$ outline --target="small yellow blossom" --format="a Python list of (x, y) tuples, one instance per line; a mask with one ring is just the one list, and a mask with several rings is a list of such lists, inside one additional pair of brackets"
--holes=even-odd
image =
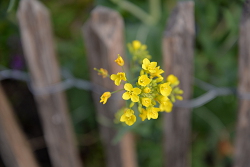
[(97, 74), (100, 75), (104, 78), (105, 78), (109, 75), (107, 70), (102, 68), (99, 69), (95, 68), (93, 69), (95, 70), (99, 73)]
[(157, 67), (157, 62), (150, 62), (149, 59), (146, 58), (144, 59), (143, 60), (142, 68), (148, 72), (153, 73), (155, 73), (157, 70), (156, 65)]
[(126, 81), (126, 79), (127, 81), (126, 76), (124, 72), (118, 72), (117, 74), (113, 74), (110, 76), (111, 80), (113, 80), (115, 83), (115, 85), (119, 86), (121, 81), (122, 80)]
[(138, 79), (138, 84), (142, 86), (144, 86), (148, 85), (151, 81), (147, 76), (148, 75), (141, 75)]
[(155, 68), (155, 72), (151, 73), (150, 74), (152, 78), (155, 77), (161, 77), (161, 74), (165, 72), (161, 69), (160, 70), (160, 66), (159, 66)]
[(169, 96), (172, 90), (172, 88), (170, 86), (170, 82), (166, 82), (168, 83), (160, 84), (159, 87), (160, 93), (164, 96)]
[(179, 84), (179, 81), (177, 77), (172, 74), (167, 77), (167, 82), (170, 82), (172, 84), (170, 85), (174, 85), (175, 86)]
[(103, 94), (100, 98), (100, 100), (101, 98), (100, 103), (106, 104), (107, 100), (111, 97), (111, 93), (110, 92), (107, 92), (103, 93)]
[(150, 93), (151, 91), (152, 90), (148, 87), (145, 87), (143, 90), (144, 93)]
[(140, 109), (142, 110), (140, 115), (139, 115), (141, 118), (143, 122), (147, 117), (147, 112), (144, 108)]
[(124, 61), (122, 57), (118, 54), (118, 58), (114, 61), (120, 66), (123, 66), (124, 65)]
[(138, 50), (141, 46), (141, 42), (137, 40), (134, 40), (132, 43), (132, 45), (134, 49), (134, 50)]
[(136, 116), (134, 115), (134, 111), (130, 109), (125, 109), (124, 113), (121, 117), (120, 120), (121, 122), (125, 122), (126, 124), (130, 126), (134, 124), (136, 121)]
[(152, 119), (157, 119), (158, 117), (158, 113), (160, 110), (160, 108), (150, 107), (149, 107), (145, 110), (147, 110), (147, 117), (149, 121), (152, 117)]
[(124, 89), (128, 92), (125, 92), (122, 96), (123, 99), (126, 100), (127, 100), (131, 99), (133, 103), (134, 102), (138, 102), (139, 100), (139, 96), (137, 96), (141, 93), (141, 89), (137, 88), (133, 88), (133, 87), (130, 83), (126, 83), (124, 86)]
[(151, 104), (151, 99), (149, 98), (142, 98), (142, 103), (145, 107), (149, 107)]
[(172, 110), (173, 105), (169, 99), (170, 98), (168, 98), (164, 96), (163, 95), (160, 99), (160, 110), (162, 111), (171, 112)]

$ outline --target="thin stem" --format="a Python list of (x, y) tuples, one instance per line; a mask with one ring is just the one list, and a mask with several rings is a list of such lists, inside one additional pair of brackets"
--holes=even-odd
[(112, 92), (110, 93), (112, 94), (126, 89), (120, 89)]
[(160, 0), (149, 0), (150, 11), (150, 15), (154, 18), (156, 24), (157, 22), (158, 24), (161, 14), (161, 9)]
[(137, 6), (130, 2), (125, 0), (110, 0), (114, 3), (115, 3), (122, 8), (128, 11), (143, 22), (148, 25), (154, 25), (154, 21), (155, 22), (152, 16), (147, 13)]

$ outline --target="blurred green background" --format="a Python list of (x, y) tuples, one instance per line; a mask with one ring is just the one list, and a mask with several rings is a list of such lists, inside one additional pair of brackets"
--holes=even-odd
[[(174, 0), (126, 0), (147, 13), (142, 16), (138, 14), (138, 10), (132, 10), (120, 4), (118, 0), (40, 0), (50, 11), (55, 38), (56, 48), (61, 67), (71, 71), (74, 76), (82, 79), (89, 80), (88, 68), (83, 64), (86, 64), (86, 54), (81, 29), (84, 23), (88, 18), (92, 9), (97, 5), (101, 5), (109, 7), (117, 11), (123, 16), (125, 23), (125, 37), (126, 43), (136, 39), (140, 40), (147, 45), (150, 53), (155, 61), (161, 61), (161, 43), (163, 32), (165, 28), (168, 16), (178, 1)], [(219, 87), (237, 87), (237, 72), (238, 38), (239, 22), (242, 10), (243, 0), (195, 0), (195, 21), (196, 33), (194, 66), (195, 72), (194, 77)], [(193, 109), (192, 116), (192, 147), (190, 155), (192, 156), (192, 167), (227, 167), (231, 166), (236, 121), (237, 103), (237, 98), (233, 95), (218, 97), (205, 105), (201, 107)], [(85, 167), (98, 167), (103, 166), (104, 161), (103, 148), (101, 144), (98, 132), (98, 124), (103, 122), (96, 120), (95, 113), (95, 108), (91, 99), (91, 92), (73, 88), (66, 91), (71, 116), (77, 138), (79, 143), (79, 147)], [(19, 1), (16, 0), (8, 12), (6, 12), (11, 2), (7, 1), (0, 1), (0, 62), (1, 68), (9, 68), (27, 71), (24, 60), (20, 42), (20, 34), (16, 14)], [(149, 121), (133, 130), (136, 135), (137, 143), (138, 160), (139, 166), (147, 167), (158, 166), (162, 166), (163, 161), (162, 148), (162, 118), (157, 120)], [(38, 117), (32, 112), (32, 108), (26, 106), (22, 100), (23, 92), (28, 91), (26, 84), (18, 81), (10, 80), (2, 81), (2, 82), (22, 124), (25, 131), (30, 139), (42, 135), (41, 128), (38, 133), (37, 129), (29, 130), (32, 117)], [(50, 166), (48, 161), (46, 150), (40, 155), (39, 150), (37, 156), (43, 156), (46, 158), (38, 158), (43, 166)], [(194, 92), (193, 97), (197, 97), (206, 92), (198, 87), (194, 86)], [(152, 20), (147, 19), (148, 14), (152, 16)], [(29, 92), (27, 96), (31, 97), (30, 101), (33, 101), (32, 97)], [(22, 113), (30, 114), (29, 118)], [(26, 110), (31, 110), (30, 113)]]

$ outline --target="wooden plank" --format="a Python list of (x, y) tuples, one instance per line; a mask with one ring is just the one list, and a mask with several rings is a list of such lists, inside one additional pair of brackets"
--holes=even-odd
[(38, 165), (29, 144), (26, 139), (18, 123), (11, 107), (2, 88), (1, 84), (0, 87), (0, 152), (6, 167), (38, 167)]
[[(179, 78), (180, 82), (180, 88), (184, 90), (184, 94), (183, 96), (184, 100), (190, 99), (192, 95), (193, 65), (194, 43), (195, 28), (194, 25), (194, 3), (191, 1), (187, 1), (185, 2), (179, 2), (169, 18), (167, 28), (164, 34), (163, 43), (163, 58), (164, 68), (167, 74), (174, 74)], [(164, 166), (169, 167), (185, 167), (190, 166), (189, 154), (190, 144), (190, 133), (191, 127), (190, 123), (191, 109), (176, 107), (174, 107), (172, 113), (166, 113), (164, 117), (164, 138), (165, 136), (164, 149), (165, 159)]]
[[(123, 21), (120, 15), (116, 12), (110, 9), (103, 7), (96, 7), (92, 12), (90, 18), (84, 26), (83, 33), (87, 50), (88, 59), (88, 63), (90, 68), (91, 80), (94, 84), (107, 88), (107, 91), (113, 91), (122, 88), (122, 84), (118, 87), (114, 85), (113, 81), (108, 78), (103, 78), (97, 75), (97, 72), (92, 69), (95, 68), (102, 68), (107, 69), (110, 74), (115, 74), (122, 71), (121, 67), (117, 65), (114, 61), (117, 57), (117, 54), (121, 54), (124, 58), (124, 39), (123, 35), (124, 25)], [(137, 167), (135, 157), (130, 155), (135, 155), (134, 151), (132, 135), (126, 135), (122, 140), (120, 144), (115, 145), (111, 143), (114, 138), (116, 134), (116, 130), (112, 127), (100, 125), (100, 131), (103, 144), (105, 149), (106, 161), (108, 167), (116, 167), (120, 166), (127, 167)], [(102, 91), (98, 94), (93, 92), (93, 96), (97, 110), (97, 114), (98, 118), (106, 117), (112, 125), (113, 123), (114, 115), (120, 108), (124, 106), (124, 100), (122, 100), (120, 93), (112, 94), (112, 96), (105, 105), (100, 103), (100, 98)]]
[[(23, 47), (24, 47), (25, 56), (30, 72), (32, 80), (32, 87), (36, 90), (41, 90), (49, 86), (61, 82), (58, 62), (56, 58), (53, 39), (49, 12), (41, 3), (36, 0), (22, 0), (19, 5), (18, 16), (20, 27)], [(46, 143), (48, 147), (52, 165), (55, 167), (80, 167), (81, 165), (78, 153), (76, 149), (72, 126), (70, 122), (65, 95), (63, 92), (57, 92), (52, 94), (45, 93), (41, 94), (36, 94), (35, 97), (38, 107), (44, 131)]]
[[(250, 91), (250, 46), (250, 0), (246, 0), (246, 1), (243, 7), (243, 11), (240, 23), (239, 42), (239, 70), (238, 77), (239, 75), (238, 91), (240, 95), (245, 93), (249, 93)], [(250, 151), (250, 141), (249, 143), (250, 137), (250, 106), (249, 99), (239, 99), (238, 119), (237, 126), (236, 137), (234, 157), (234, 167), (244, 167), (249, 166), (250, 162), (250, 157), (249, 159)]]

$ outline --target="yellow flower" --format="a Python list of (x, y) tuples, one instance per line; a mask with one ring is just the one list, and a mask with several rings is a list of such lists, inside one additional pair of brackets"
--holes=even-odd
[(148, 75), (141, 75), (138, 79), (138, 84), (142, 86), (144, 86), (148, 85), (151, 81), (147, 76)]
[(141, 114), (139, 115), (141, 118), (143, 122), (147, 117), (147, 112), (143, 107), (141, 110)]
[(141, 46), (141, 45), (140, 41), (136, 40), (135, 39), (132, 43), (132, 45), (134, 49), (134, 50), (138, 50)]
[(151, 91), (152, 90), (148, 87), (145, 87), (143, 90), (144, 93), (150, 93)]
[(110, 98), (111, 97), (111, 93), (110, 92), (107, 92), (103, 93), (103, 94), (100, 98), (100, 100), (101, 98), (100, 103), (106, 104), (106, 103), (109, 97)]
[(143, 60), (142, 68), (147, 71), (151, 73), (155, 73), (157, 70), (156, 65), (157, 67), (157, 62), (151, 62), (146, 58), (144, 59)]
[(170, 82), (166, 82), (168, 83), (160, 84), (159, 87), (160, 93), (164, 96), (169, 96), (172, 90), (172, 88), (170, 86)]
[(106, 69), (100, 68), (101, 69), (94, 68), (94, 71), (95, 69), (98, 73), (98, 75), (100, 75), (104, 78), (106, 78), (108, 75), (108, 73)]
[(150, 74), (152, 78), (155, 77), (161, 77), (161, 74), (165, 72), (161, 69), (160, 70), (160, 66), (159, 66), (155, 68), (155, 72), (151, 73)]
[(149, 107), (151, 104), (151, 99), (149, 98), (142, 98), (142, 103), (145, 107)]
[(141, 93), (141, 89), (137, 88), (133, 88), (133, 87), (130, 83), (126, 83), (124, 86), (124, 89), (128, 92), (125, 92), (122, 96), (123, 99), (126, 100), (130, 99), (130, 97), (133, 102), (138, 102), (139, 100), (139, 96), (137, 96)]
[(177, 77), (172, 74), (167, 77), (167, 82), (170, 82), (172, 84), (170, 85), (174, 85), (175, 86), (179, 84), (179, 81)]
[(126, 81), (126, 79), (127, 81), (126, 76), (124, 72), (118, 72), (117, 74), (113, 74), (110, 76), (111, 80), (113, 80), (115, 83), (115, 85), (119, 86), (121, 81), (122, 80)]
[(147, 117), (149, 121), (152, 117), (152, 119), (157, 119), (158, 117), (158, 112), (161, 110), (158, 108), (152, 107), (148, 107), (147, 110)]
[(121, 116), (120, 120), (121, 122), (125, 122), (126, 124), (130, 126), (134, 124), (135, 121), (136, 123), (136, 116), (134, 115), (134, 111), (130, 109), (127, 109), (123, 112), (125, 113)]
[(173, 105), (169, 99), (167, 97), (163, 96), (160, 98), (160, 110), (162, 111), (171, 112), (172, 110)]
[(122, 57), (118, 54), (118, 58), (114, 61), (120, 66), (123, 66), (124, 65), (124, 61)]

